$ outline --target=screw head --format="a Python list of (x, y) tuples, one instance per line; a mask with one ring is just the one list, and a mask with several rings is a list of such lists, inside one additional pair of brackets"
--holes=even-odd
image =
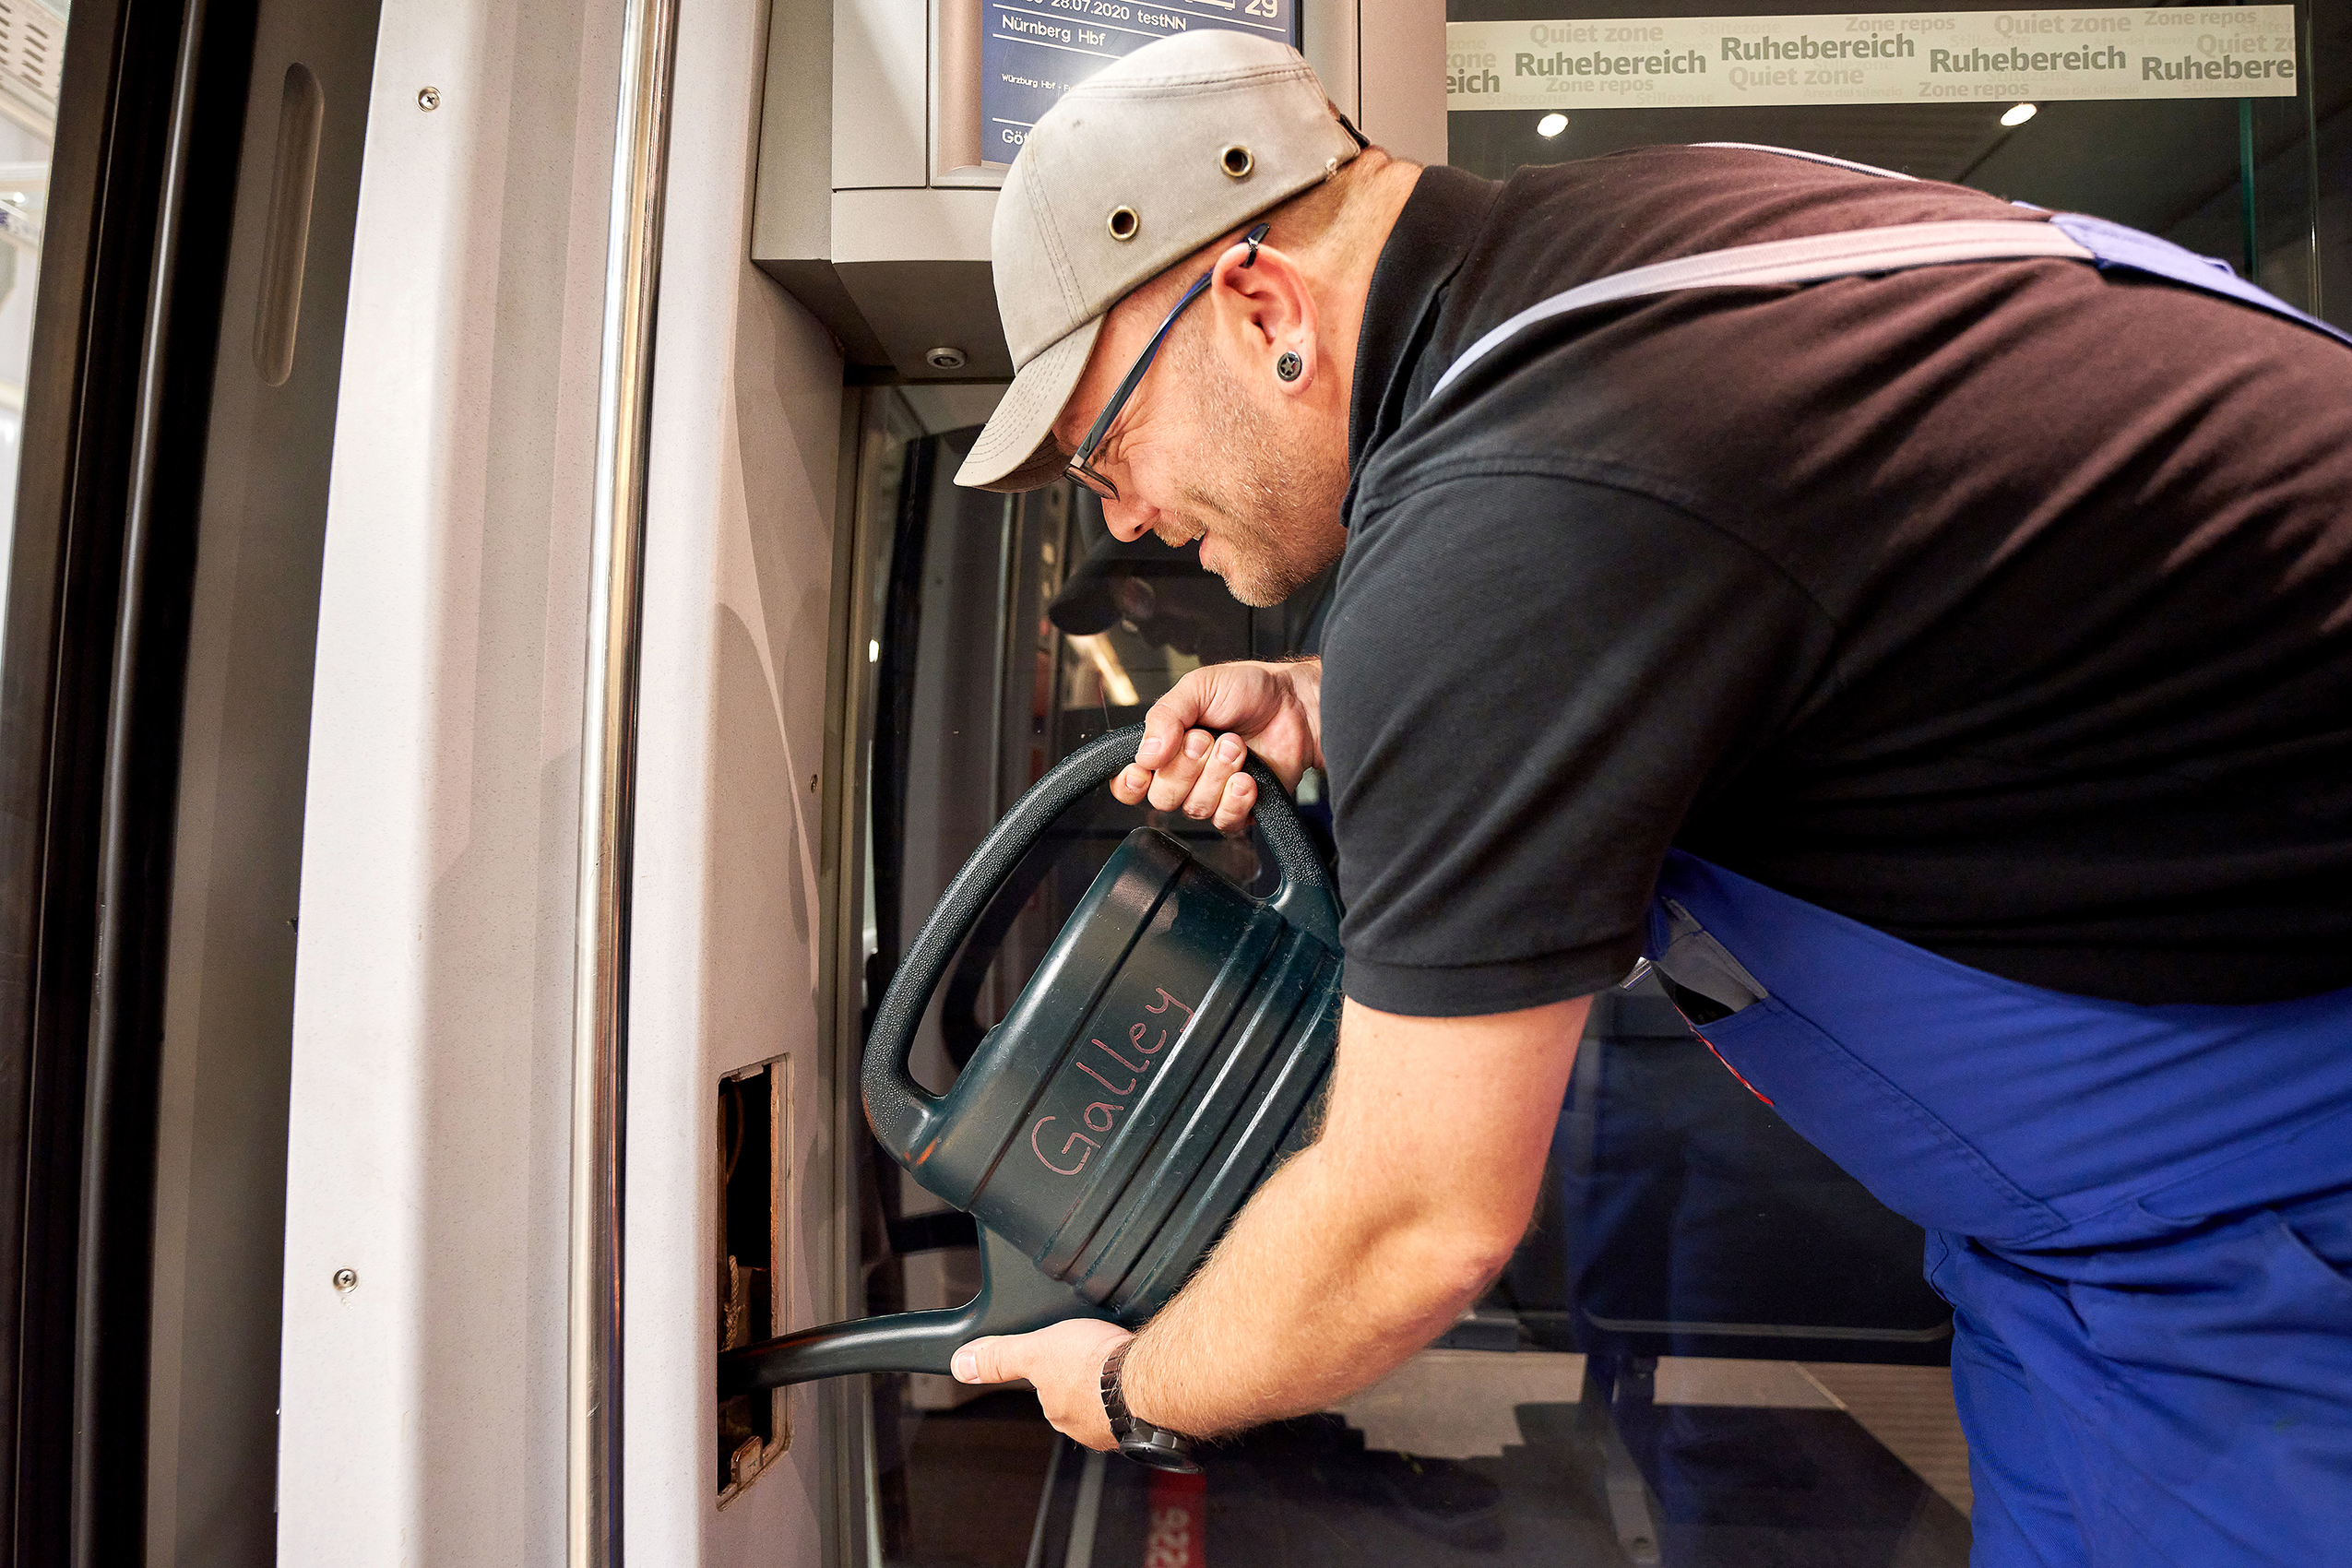
[(943, 345), (929, 350), (925, 355), (925, 361), (932, 368), (941, 371), (951, 371), (962, 368), (967, 364), (967, 354), (957, 347)]
[(332, 1277), (332, 1286), (339, 1292), (348, 1293), (356, 1288), (359, 1282), (359, 1277), (354, 1269), (347, 1267), (336, 1270)]
[(441, 95), (436, 87), (425, 86), (417, 92), (416, 101), (421, 110), (430, 112), (437, 109), (441, 101)]

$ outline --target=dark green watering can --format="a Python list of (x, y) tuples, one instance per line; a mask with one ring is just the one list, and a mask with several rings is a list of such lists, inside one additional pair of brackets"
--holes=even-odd
[(910, 1076), (907, 1059), (932, 994), (991, 897), (1060, 815), (1132, 761), (1144, 729), (1137, 725), (1099, 737), (1053, 768), (1015, 805), (958, 873), (908, 952), (875, 1016), (861, 1073), (865, 1110), (876, 1137), (924, 1188), (977, 1219), (984, 1270), (980, 1294), (962, 1308), (862, 1319), (800, 1331), (719, 1357), (719, 1396), (857, 1372), (948, 1372), (953, 1350), (974, 1336), (1024, 1332), (1077, 1315), (1140, 1324), (1179, 1289), (1234, 1214), (1281, 1158), (1311, 1140), (1336, 1040), (1340, 1003), (1339, 904), (1286, 790), (1254, 755), (1258, 822), (1282, 879), (1273, 898), (1262, 902), (1194, 858), (1177, 839), (1148, 826), (1131, 833), (1104, 866), (1003, 1022), (990, 1031), (948, 1092), (932, 1096)]

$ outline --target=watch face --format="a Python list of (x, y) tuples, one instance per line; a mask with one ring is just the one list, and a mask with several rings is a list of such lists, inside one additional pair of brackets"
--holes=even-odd
[(1120, 1451), (1126, 1457), (1150, 1467), (1173, 1473), (1196, 1474), (1201, 1472), (1202, 1467), (1179, 1449), (1158, 1445), (1140, 1437), (1123, 1441)]

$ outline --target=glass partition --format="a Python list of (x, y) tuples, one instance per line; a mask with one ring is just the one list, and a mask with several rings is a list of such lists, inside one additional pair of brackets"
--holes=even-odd
[[(2341, 324), (2352, 319), (2341, 279), (2352, 241), (2346, 175), (2352, 173), (2352, 26), (2340, 6), (2082, 6), (2013, 11), (1979, 5), (1801, 14), (1786, 0), (1671, 6), (1650, 0), (1450, 0), (1449, 161), (1486, 176), (1642, 145), (1736, 140), (1812, 151), (2123, 222), (2224, 260), (2287, 301)], [(1515, 68), (1586, 53), (1635, 64), (1679, 65), (1657, 53), (1691, 47), (1706, 55), (1706, 72), (1609, 72), (1522, 89)], [(1828, 58), (1823, 48), (1888, 38), (1916, 41), (1901, 60)], [(1789, 64), (1725, 56), (1735, 39), (1748, 50), (1790, 48)], [(2014, 61), (2037, 52), (2024, 73), (1959, 67)], [(1503, 98), (1521, 107), (1479, 107)]]
[(67, 14), (66, 0), (0, 0), (0, 604), (6, 600), (25, 397)]

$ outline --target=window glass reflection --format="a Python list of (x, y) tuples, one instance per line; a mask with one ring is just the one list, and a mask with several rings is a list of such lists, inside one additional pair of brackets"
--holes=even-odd
[(17, 481), (32, 329), (67, 12), (66, 0), (0, 0), (0, 603), (5, 603), (14, 524)]

